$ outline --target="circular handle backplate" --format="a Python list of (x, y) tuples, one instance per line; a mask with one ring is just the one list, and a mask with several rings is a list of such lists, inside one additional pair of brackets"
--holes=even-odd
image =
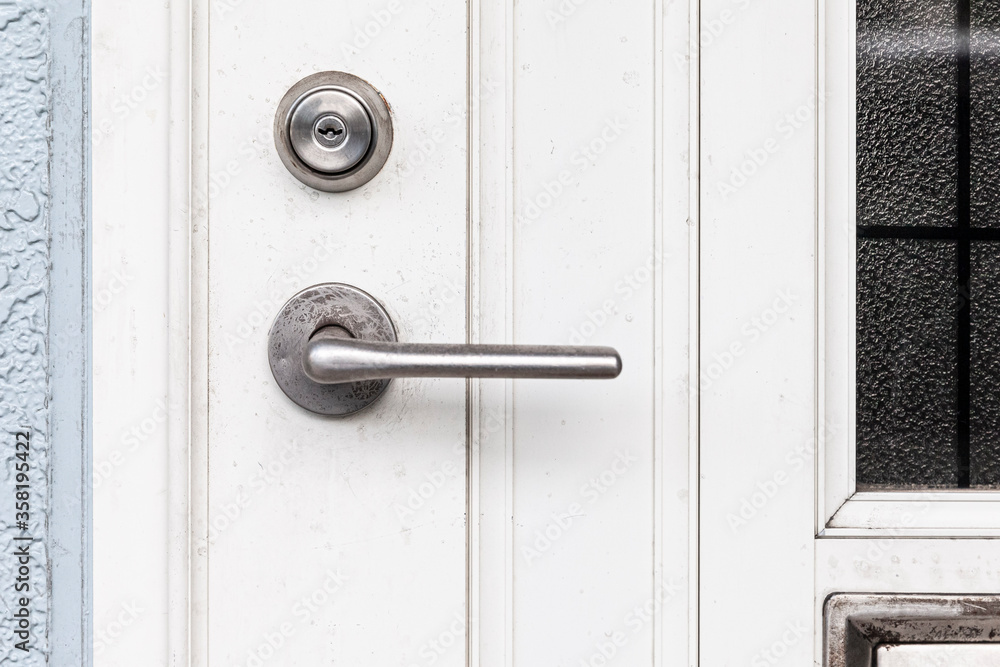
[(268, 338), (268, 352), (270, 367), (275, 380), (284, 393), (296, 404), (318, 414), (343, 416), (359, 411), (376, 401), (384, 392), (391, 381), (386, 379), (342, 384), (318, 384), (305, 375), (302, 363), (307, 343), (318, 330), (327, 327), (344, 328), (353, 338), (370, 341), (397, 342), (396, 332), (391, 319), (382, 305), (363, 290), (342, 283), (326, 283), (307, 288), (294, 296), (281, 308), (273, 323)]

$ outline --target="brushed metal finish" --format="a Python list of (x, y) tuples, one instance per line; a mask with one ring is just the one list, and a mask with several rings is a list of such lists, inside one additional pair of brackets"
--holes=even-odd
[(372, 125), (365, 108), (356, 97), (343, 91), (334, 89), (321, 89), (308, 94), (295, 105), (289, 121), (289, 134), (293, 150), (302, 161), (316, 171), (333, 174), (345, 172), (357, 165), (369, 150), (372, 137)]
[(360, 187), (375, 177), (387, 161), (393, 142), (393, 130), (389, 106), (383, 97), (371, 84), (356, 76), (343, 72), (330, 71), (313, 74), (293, 85), (280, 101), (275, 115), (273, 131), (276, 150), (283, 164), (296, 179), (317, 190), (328, 192), (344, 192)]
[(617, 377), (621, 370), (621, 360), (616, 350), (608, 347), (588, 347), (504, 345), (426, 344), (378, 342), (351, 339), (336, 331), (323, 331), (313, 337), (307, 346), (303, 363), (305, 374), (315, 382), (325, 384), (389, 378), (420, 377), (538, 378), (545, 379), (609, 379)]
[(268, 350), (271, 372), (282, 391), (295, 403), (313, 412), (326, 415), (350, 415), (376, 401), (385, 391), (391, 379), (407, 377), (454, 377), (572, 379), (611, 379), (620, 375), (622, 363), (617, 350), (607, 347), (398, 343), (391, 319), (383, 306), (369, 294), (353, 286), (337, 283), (326, 283), (307, 288), (290, 299), (279, 312), (270, 330)]
[(369, 380), (338, 384), (319, 384), (306, 377), (303, 368), (303, 361), (308, 344), (314, 333), (327, 327), (341, 327), (353, 337), (373, 341), (396, 342), (396, 333), (388, 313), (374, 298), (356, 287), (337, 283), (328, 283), (310, 287), (293, 296), (281, 309), (275, 319), (268, 336), (268, 354), (272, 375), (283, 392), (296, 404), (317, 414), (343, 416), (354, 413), (368, 406), (381, 396), (389, 384), (389, 380)]

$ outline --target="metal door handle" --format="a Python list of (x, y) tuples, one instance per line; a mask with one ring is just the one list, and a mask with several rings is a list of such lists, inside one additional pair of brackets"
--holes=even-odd
[(346, 416), (376, 401), (394, 377), (456, 377), (582, 379), (615, 378), (621, 373), (622, 363), (617, 351), (609, 347), (486, 345), (398, 343), (391, 318), (379, 302), (360, 289), (339, 283), (326, 283), (303, 290), (286, 303), (277, 316), (269, 334), (269, 358), (272, 374), (283, 392), (300, 406), (321, 414)]
[(304, 373), (316, 383), (330, 384), (408, 377), (548, 378), (553, 379), (610, 379), (618, 376), (621, 370), (621, 358), (615, 349), (607, 347), (501, 345), (422, 344), (367, 341), (354, 339), (341, 327), (328, 327), (317, 333), (306, 346), (303, 362)]

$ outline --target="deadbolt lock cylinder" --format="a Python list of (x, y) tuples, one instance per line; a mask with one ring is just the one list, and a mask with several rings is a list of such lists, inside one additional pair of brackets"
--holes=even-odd
[(331, 71), (314, 74), (296, 83), (285, 95), (279, 104), (274, 123), (275, 144), (282, 163), (298, 180), (315, 189), (328, 192), (341, 192), (358, 188), (372, 179), (383, 167), (391, 149), (393, 133), (389, 107), (379, 92), (366, 81), (348, 73)]

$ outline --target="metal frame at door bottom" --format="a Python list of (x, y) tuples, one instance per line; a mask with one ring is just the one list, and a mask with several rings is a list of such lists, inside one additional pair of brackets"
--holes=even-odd
[(1000, 649), (1000, 596), (911, 595), (895, 594), (834, 594), (827, 599), (824, 609), (824, 667), (877, 667), (877, 650), (888, 646), (921, 645), (989, 644)]

